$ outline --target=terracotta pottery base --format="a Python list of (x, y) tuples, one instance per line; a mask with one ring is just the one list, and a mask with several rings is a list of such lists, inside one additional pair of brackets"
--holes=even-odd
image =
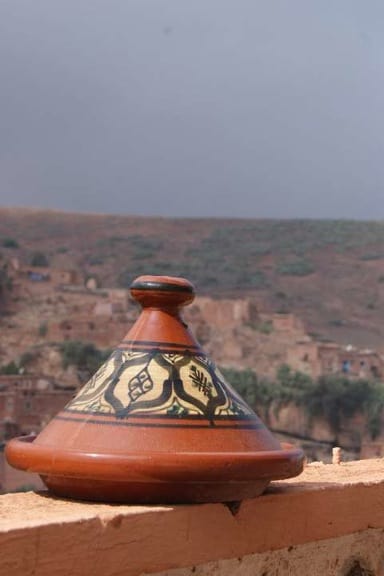
[[(73, 478), (41, 476), (43, 481), (51, 492), (57, 496), (90, 501), (141, 504), (177, 504), (229, 502), (253, 498), (262, 494), (269, 483), (269, 480), (258, 480), (252, 483), (234, 482), (230, 484), (226, 482), (208, 483), (190, 483), (186, 482), (174, 483), (167, 482), (163, 484), (157, 483), (133, 483), (97, 481)], [(92, 482), (92, 497), (89, 496), (89, 482)]]
[[(302, 471), (302, 451), (287, 444), (280, 450), (237, 453), (171, 453), (128, 454), (124, 457), (105, 454), (87, 454), (74, 451), (60, 451), (34, 443), (36, 436), (26, 436), (11, 440), (6, 447), (7, 457), (12, 459), (14, 466), (26, 470), (39, 473), (44, 483), (55, 495), (84, 500), (112, 502), (129, 502), (133, 504), (165, 504), (219, 502), (237, 501), (258, 496), (264, 491), (271, 479), (279, 479), (294, 476)], [(83, 465), (81, 471), (78, 466), (79, 459)]]

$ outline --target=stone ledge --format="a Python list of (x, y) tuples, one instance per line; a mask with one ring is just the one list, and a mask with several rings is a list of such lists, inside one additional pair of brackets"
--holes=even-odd
[(272, 484), (268, 492), (259, 498), (242, 502), (240, 506), (231, 508), (221, 504), (146, 507), (84, 503), (53, 498), (46, 493), (28, 493), (8, 494), (0, 497), (0, 574), (15, 575), (51, 575), (133, 576), (198, 565), (225, 559), (239, 558), (319, 541), (333, 539), (367, 530), (384, 528), (384, 460), (367, 460), (336, 465), (312, 464), (296, 479)]

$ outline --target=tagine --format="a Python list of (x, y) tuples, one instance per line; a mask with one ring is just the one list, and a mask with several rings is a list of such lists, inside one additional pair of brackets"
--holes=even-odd
[(69, 403), (38, 435), (12, 439), (6, 447), (6, 456), (10, 464), (20, 469), (38, 473), (51, 492), (59, 496), (96, 501), (138, 503), (162, 503), (235, 501), (256, 496), (263, 492), (271, 480), (295, 476), (302, 471), (304, 455), (300, 449), (281, 445), (252, 410), (227, 382), (210, 358), (206, 355), (180, 316), (180, 309), (194, 299), (194, 287), (186, 279), (162, 276), (140, 276), (131, 285), (131, 295), (142, 307), (142, 313), (125, 338), (90, 380)]

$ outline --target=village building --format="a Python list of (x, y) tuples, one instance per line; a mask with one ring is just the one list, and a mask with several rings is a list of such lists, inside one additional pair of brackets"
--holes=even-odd
[(72, 398), (76, 388), (60, 386), (49, 377), (38, 375), (0, 375), (0, 441), (4, 441), (16, 435), (22, 435), (39, 432), (58, 411)]
[(70, 318), (50, 323), (47, 328), (47, 335), (51, 341), (57, 342), (64, 341), (75, 340), (93, 343), (100, 348), (107, 348), (111, 346), (111, 340), (116, 344), (124, 337), (130, 327), (126, 316), (121, 316), (119, 321), (115, 318), (111, 316), (89, 316), (80, 314)]
[(302, 321), (298, 317), (291, 313), (284, 314), (282, 313), (274, 313), (271, 320), (273, 329), (277, 331), (283, 331), (295, 333), (298, 332), (304, 332), (304, 326)]
[(377, 351), (368, 349), (362, 350), (352, 346), (341, 346), (335, 343), (324, 343), (313, 341), (297, 341), (295, 345), (287, 349), (287, 363), (292, 369), (306, 373), (315, 378), (325, 375), (342, 375), (353, 378), (360, 378), (367, 379), (380, 378), (384, 373), (384, 359)]
[(50, 282), (55, 285), (78, 285), (82, 281), (77, 271), (73, 270), (65, 270), (47, 267), (39, 267), (31, 266), (19, 269), (18, 278), (23, 277), (32, 282)]
[(227, 328), (228, 326), (239, 325), (255, 322), (259, 319), (258, 309), (254, 301), (250, 299), (215, 299), (208, 297), (196, 297), (192, 305), (185, 309), (185, 317), (195, 318), (198, 316), (204, 319), (207, 324), (211, 324), (216, 329)]
[(49, 282), (54, 285), (80, 285), (83, 281), (81, 275), (75, 269), (64, 269), (46, 266), (32, 266), (21, 264), (18, 258), (11, 258), (9, 261), (8, 269), (13, 278), (17, 280), (28, 280), (31, 282)]
[(96, 316), (108, 317), (112, 317), (116, 315), (127, 313), (129, 309), (129, 292), (125, 289), (109, 289), (105, 291), (104, 298), (99, 300), (95, 305), (92, 313)]

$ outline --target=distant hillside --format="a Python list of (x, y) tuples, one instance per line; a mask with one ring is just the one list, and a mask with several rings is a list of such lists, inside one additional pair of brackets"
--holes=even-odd
[(13, 256), (26, 263), (47, 261), (51, 266), (80, 269), (85, 275), (95, 275), (104, 286), (128, 286), (135, 276), (146, 273), (187, 276), (195, 285), (199, 293), (221, 296), (255, 294), (267, 311), (293, 312), (303, 319), (309, 331), (324, 339), (384, 349), (384, 222), (247, 220), (139, 218), (127, 216), (74, 214), (24, 209), (0, 209), (0, 253), (3, 261)]

